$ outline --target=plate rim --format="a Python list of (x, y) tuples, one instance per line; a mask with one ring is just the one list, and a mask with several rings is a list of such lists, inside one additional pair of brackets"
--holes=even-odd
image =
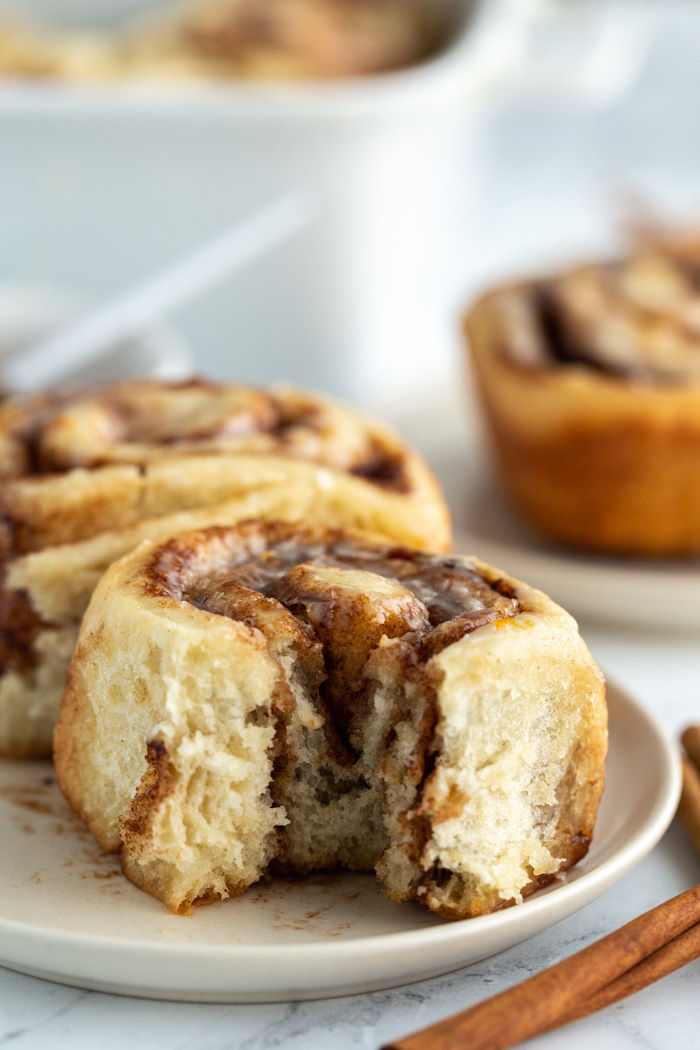
[[(598, 574), (605, 573), (615, 583), (647, 592), (650, 584), (691, 590), (696, 589), (700, 580), (700, 562), (696, 559), (677, 562), (677, 570), (659, 565), (658, 561), (650, 560), (648, 564), (639, 559), (625, 563), (611, 556), (609, 560), (602, 556), (553, 548), (549, 550), (517, 546), (501, 540), (485, 539), (469, 529), (458, 525), (455, 529), (455, 547), (461, 551), (468, 545), (476, 551), (495, 552), (494, 560), (501, 559), (505, 561), (512, 558), (537, 567), (546, 572), (573, 573), (577, 578), (577, 586), (586, 585), (586, 590), (593, 590), (598, 580)], [(687, 571), (689, 567), (696, 570), (690, 580), (681, 574), (681, 570)], [(591, 570), (595, 573), (595, 579), (591, 580)]]
[[(88, 948), (93, 951), (106, 950), (116, 956), (137, 951), (143, 961), (179, 958), (195, 963), (200, 959), (211, 959), (261, 962), (273, 954), (280, 960), (293, 959), (301, 963), (306, 958), (334, 963), (380, 947), (389, 952), (454, 943), (464, 938), (466, 928), (485, 935), (509, 927), (528, 926), (530, 920), (552, 907), (553, 899), (564, 913), (553, 920), (552, 926), (596, 898), (599, 884), (604, 882), (603, 892), (622, 878), (654, 848), (673, 819), (681, 789), (681, 769), (674, 744), (654, 714), (617, 685), (607, 682), (608, 699), (644, 724), (656, 746), (661, 764), (661, 775), (652, 807), (637, 831), (609, 857), (571, 882), (562, 883), (539, 896), (530, 897), (515, 907), (470, 919), (417, 929), (391, 932), (336, 941), (273, 945), (232, 944), (146, 943), (133, 938), (116, 939), (109, 935), (48, 928), (0, 916), (0, 935), (64, 949)], [(57, 972), (51, 979), (75, 984), (78, 980)], [(0, 964), (13, 968), (0, 951)]]

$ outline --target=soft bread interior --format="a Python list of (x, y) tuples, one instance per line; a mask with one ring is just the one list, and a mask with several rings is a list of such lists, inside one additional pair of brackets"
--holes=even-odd
[(590, 794), (590, 785), (600, 781), (605, 754), (605, 715), (597, 701), (594, 676), (578, 657), (578, 646), (560, 616), (560, 631), (553, 630), (552, 615), (544, 619), (536, 607), (541, 604), (534, 595), (530, 610), (511, 620), (489, 625), (451, 646), (435, 658), (434, 673), (441, 673), (439, 722), (440, 757), (424, 788), (420, 807), (430, 816), (430, 832), (424, 844), (422, 862), (431, 873), (418, 890), (436, 910), (448, 915), (463, 908), (465, 900), (474, 914), (517, 901), (585, 854), (594, 825), (598, 794)]
[[(121, 850), (124, 869), (133, 881), (162, 899), (174, 910), (187, 910), (193, 901), (214, 899), (242, 891), (260, 877), (274, 851), (274, 830), (286, 824), (286, 816), (270, 797), (275, 751), (274, 711), (279, 687), (279, 670), (261, 641), (246, 626), (212, 615), (196, 618), (190, 608), (175, 609), (170, 620), (146, 613), (137, 618), (139, 629), (134, 633), (133, 603), (127, 600), (110, 609), (110, 599), (102, 611), (110, 620), (110, 644), (105, 645), (93, 634), (82, 638), (68, 681), (65, 715), (56, 731), (56, 766), (62, 786), (105, 850)], [(115, 652), (129, 654), (115, 661)]]

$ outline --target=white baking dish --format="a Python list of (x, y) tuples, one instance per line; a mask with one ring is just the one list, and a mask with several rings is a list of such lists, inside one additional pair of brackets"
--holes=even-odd
[[(413, 385), (429, 372), (445, 369), (460, 275), (454, 263), (468, 234), (464, 205), (469, 198), (470, 134), (485, 99), (496, 86), (543, 79), (600, 98), (619, 92), (639, 58), (639, 46), (620, 48), (619, 10), (609, 4), (569, 3), (577, 35), (574, 54), (531, 64), (532, 4), (524, 0), (425, 0), (433, 6), (441, 2), (453, 26), (449, 45), (436, 58), (404, 71), (349, 81), (284, 84), (124, 85), (0, 84), (0, 277), (66, 284), (102, 295), (115, 291), (288, 187), (309, 187), (318, 200), (319, 216), (313, 227), (222, 291), (211, 295), (183, 318), (200, 369), (219, 376), (261, 381), (284, 378), (363, 401)], [(148, 4), (125, 0), (3, 0), (0, 7), (53, 21), (113, 20)]]

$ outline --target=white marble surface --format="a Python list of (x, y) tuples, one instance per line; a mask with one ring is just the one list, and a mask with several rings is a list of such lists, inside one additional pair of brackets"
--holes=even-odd
[[(77, 990), (0, 969), (0, 1046), (18, 1050), (116, 1050), (132, 1046), (148, 1046), (155, 1050), (271, 1050), (278, 1047), (300, 1050), (322, 1047), (375, 1049), (385, 1041), (438, 1020), (504, 988), (585, 945), (700, 879), (700, 862), (675, 824), (655, 851), (614, 889), (570, 919), (505, 953), (445, 977), (386, 992), (325, 1001), (284, 1005), (216, 1006), (145, 1001)], [(596, 1016), (531, 1042), (532, 1050), (587, 1050), (593, 1043), (602, 1050), (660, 1050), (697, 1045), (697, 1025), (700, 1020), (700, 960), (635, 997)], [(637, 634), (583, 624), (584, 635), (607, 673), (657, 713), (672, 733), (700, 714), (700, 650), (696, 640)]]

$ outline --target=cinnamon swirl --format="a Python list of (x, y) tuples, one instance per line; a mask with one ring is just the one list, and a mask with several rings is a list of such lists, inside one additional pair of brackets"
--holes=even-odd
[(376, 541), (346, 530), (254, 521), (180, 535), (162, 546), (143, 545), (111, 567), (95, 590), (75, 649), (55, 739), (56, 768), (63, 791), (105, 849), (120, 852), (129, 879), (179, 912), (243, 892), (269, 870), (303, 872), (340, 865), (375, 872), (392, 900), (421, 902), (447, 918), (467, 917), (512, 904), (576, 862), (588, 849), (603, 783), (607, 737), (603, 681), (570, 616), (543, 595), (472, 558), (442, 556)]
[(551, 278), (499, 288), (483, 297), (466, 316), (466, 328), (474, 368), (483, 399), (501, 476), (518, 509), (544, 534), (576, 547), (632, 555), (686, 555), (700, 551), (700, 295), (698, 291), (700, 243), (670, 239), (649, 242), (641, 252), (623, 262), (586, 266)]
[(68, 664), (81, 618), (95, 583), (108, 565), (146, 538), (161, 541), (178, 531), (253, 517), (315, 521), (329, 525), (348, 525), (401, 542), (444, 550), (450, 546), (449, 516), (437, 484), (425, 464), (389, 430), (353, 411), (314, 395), (294, 390), (266, 391), (194, 381), (175, 385), (143, 380), (75, 394), (44, 395), (0, 406), (0, 752), (14, 756), (48, 754)]

